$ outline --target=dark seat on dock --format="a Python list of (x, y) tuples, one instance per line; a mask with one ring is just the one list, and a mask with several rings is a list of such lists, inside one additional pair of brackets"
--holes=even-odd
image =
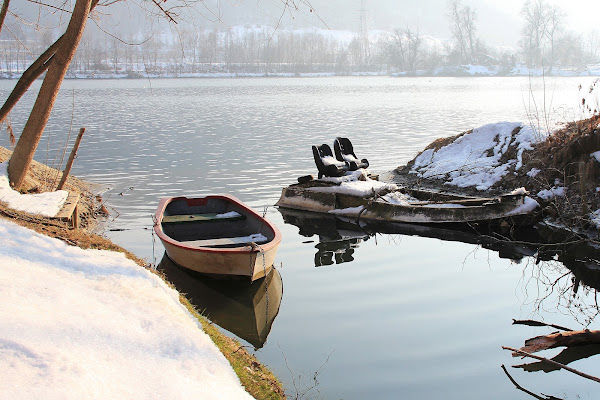
[(341, 176), (350, 169), (350, 164), (345, 161), (340, 161), (335, 158), (330, 147), (326, 143), (319, 146), (312, 146), (313, 155), (318, 171), (319, 171), (318, 178), (322, 178), (324, 176), (333, 177), (337, 177)]
[(360, 159), (355, 155), (351, 141), (347, 138), (337, 137), (334, 142), (334, 148), (336, 159), (340, 161), (347, 162), (350, 166), (350, 171), (354, 171), (361, 168), (368, 168), (369, 164), (368, 159)]

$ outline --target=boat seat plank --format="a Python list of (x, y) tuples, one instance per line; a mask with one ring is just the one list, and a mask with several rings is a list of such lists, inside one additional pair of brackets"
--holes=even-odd
[(211, 221), (229, 221), (240, 220), (245, 219), (245, 216), (236, 212), (228, 212), (219, 214), (215, 213), (195, 214), (187, 214), (175, 215), (163, 216), (162, 223), (175, 223), (188, 222)]
[(188, 241), (184, 241), (183, 243), (188, 246), (199, 247), (218, 247), (236, 245), (240, 245), (254, 243), (259, 244), (268, 242), (268, 238), (263, 235), (259, 233), (260, 234), (253, 234), (248, 236), (240, 237), (219, 238)]

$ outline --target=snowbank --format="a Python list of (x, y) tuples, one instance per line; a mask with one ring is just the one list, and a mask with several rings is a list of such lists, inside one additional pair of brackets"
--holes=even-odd
[(15, 210), (28, 212), (32, 214), (38, 214), (45, 217), (54, 217), (60, 210), (68, 195), (68, 192), (64, 190), (40, 194), (22, 194), (12, 189), (10, 186), (7, 173), (8, 162), (0, 163), (0, 200), (6, 203), (11, 208)]
[[(469, 187), (475, 187), (479, 190), (487, 190), (496, 183), (512, 169), (517, 170), (522, 167), (522, 155), (524, 151), (532, 149), (532, 144), (540, 140), (539, 135), (530, 126), (511, 122), (501, 122), (485, 125), (475, 129), (471, 132), (463, 135), (451, 143), (438, 149), (429, 148), (416, 157), (410, 172), (421, 178), (429, 178), (444, 179), (446, 184), (464, 188)], [(503, 157), (509, 150), (513, 150), (517, 156), (506, 161)]]
[(75, 399), (88, 398), (111, 399), (253, 399), (244, 390), (228, 362), (201, 328), (198, 321), (178, 302), (179, 294), (157, 276), (137, 265), (120, 253), (100, 250), (83, 250), (37, 233), (0, 218), (0, 305), (0, 371), (0, 399)]

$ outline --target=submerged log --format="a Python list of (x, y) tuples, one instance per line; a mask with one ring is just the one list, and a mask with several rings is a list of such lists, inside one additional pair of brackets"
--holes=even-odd
[[(528, 353), (533, 353), (549, 349), (560, 347), (566, 347), (579, 346), (593, 344), (600, 344), (600, 330), (591, 331), (586, 329), (582, 331), (571, 331), (534, 337), (525, 341), (525, 346), (519, 350)], [(513, 353), (514, 358), (520, 355), (516, 353)]]

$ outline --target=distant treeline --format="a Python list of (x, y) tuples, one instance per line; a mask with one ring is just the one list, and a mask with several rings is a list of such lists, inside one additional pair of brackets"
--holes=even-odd
[[(212, 73), (281, 74), (332, 73), (339, 75), (362, 73), (415, 75), (473, 75), (473, 69), (451, 67), (461, 65), (475, 65), (488, 67), (482, 71), (486, 75), (511, 75), (517, 65), (541, 68), (551, 74), (553, 69), (586, 69), (586, 65), (598, 62), (598, 51), (584, 44), (583, 39), (570, 36), (565, 42), (557, 41), (552, 53), (552, 62), (532, 57), (530, 51), (489, 49), (479, 41), (466, 52), (452, 41), (445, 42), (428, 37), (408, 28), (391, 32), (380, 32), (364, 35), (315, 29), (292, 31), (261, 26), (246, 26), (223, 30), (193, 29), (181, 30), (175, 34), (148, 34), (148, 39), (137, 37), (123, 38), (111, 37), (99, 31), (87, 30), (70, 67), (69, 75), (82, 74), (118, 74), (132, 77), (154, 75), (158, 76)], [(32, 60), (52, 43), (51, 39), (39, 36), (38, 32), (24, 33), (17, 39), (2, 32), (4, 40), (0, 40), (0, 74), (5, 77), (18, 76), (31, 64)]]

